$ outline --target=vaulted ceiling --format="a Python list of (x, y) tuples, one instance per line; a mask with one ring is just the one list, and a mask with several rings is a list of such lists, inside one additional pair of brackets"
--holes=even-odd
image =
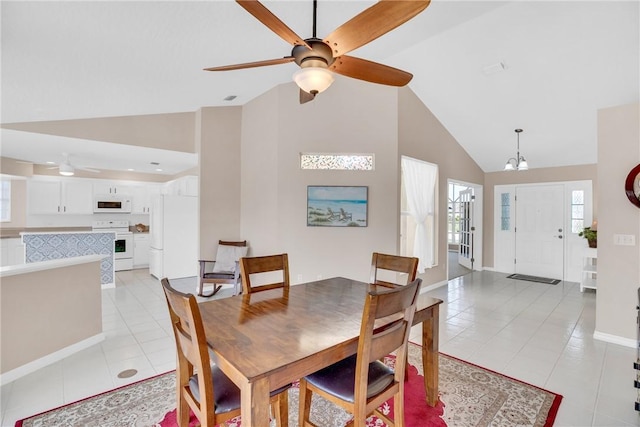
[[(639, 101), (640, 64), (639, 1), (440, 1), (434, 0), (426, 10), (402, 26), (350, 54), (392, 66), (415, 74), (409, 86), (486, 172), (502, 170), (506, 159), (515, 155), (515, 128), (524, 128), (519, 142), (531, 168), (597, 163), (597, 109)], [(243, 105), (276, 85), (288, 83), (297, 67), (294, 63), (218, 73), (201, 71), (206, 67), (278, 58), (289, 55), (291, 47), (233, 1), (2, 1), (2, 26), (2, 124), (42, 121), (194, 111), (203, 106)], [(133, 155), (105, 142), (43, 137), (27, 133), (3, 130), (1, 156), (40, 162), (46, 157), (74, 150), (74, 144), (83, 144), (102, 154), (83, 159), (84, 166), (118, 170), (117, 156)], [(312, 1), (266, 1), (262, 3), (302, 38), (312, 36)], [(322, 37), (375, 2), (371, 1), (319, 1), (317, 34)], [(237, 97), (230, 102), (223, 99), (231, 94)]]

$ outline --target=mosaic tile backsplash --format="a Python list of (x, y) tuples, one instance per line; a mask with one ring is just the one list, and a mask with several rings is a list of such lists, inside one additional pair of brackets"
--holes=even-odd
[(26, 234), (22, 236), (23, 242), (25, 245), (25, 262), (29, 263), (88, 255), (99, 254), (110, 255), (101, 261), (101, 284), (110, 284), (114, 283), (114, 247), (115, 233), (111, 232), (106, 233), (66, 233)]

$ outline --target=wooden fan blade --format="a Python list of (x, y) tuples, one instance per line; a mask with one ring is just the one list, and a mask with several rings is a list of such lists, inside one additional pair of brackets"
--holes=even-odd
[(224, 71), (242, 69), (258, 67), (265, 66), (276, 65), (295, 61), (295, 58), (291, 56), (287, 56), (287, 57), (269, 60), (260, 61), (247, 63), (215, 67), (205, 68), (204, 71)]
[(287, 42), (293, 45), (303, 45), (310, 49), (312, 48), (300, 37), (262, 4), (256, 0), (236, 0), (237, 3), (262, 23)]
[(332, 48), (334, 57), (338, 57), (366, 44), (392, 30), (412, 18), (423, 10), (430, 4), (430, 0), (382, 0), (365, 10), (335, 30), (323, 40)]
[(409, 83), (413, 76), (411, 73), (378, 63), (350, 56), (344, 55), (336, 59), (329, 69), (332, 71), (345, 76), (375, 83), (393, 86), (403, 86)]
[(299, 103), (302, 104), (306, 103), (315, 99), (315, 95), (307, 92), (301, 89), (299, 91)]

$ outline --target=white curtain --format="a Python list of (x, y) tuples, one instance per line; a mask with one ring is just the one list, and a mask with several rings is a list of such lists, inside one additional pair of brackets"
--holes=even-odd
[(414, 244), (414, 256), (419, 258), (418, 270), (422, 273), (425, 269), (433, 267), (435, 263), (434, 248), (435, 244), (434, 239), (435, 196), (438, 169), (436, 165), (402, 156), (401, 167), (409, 214), (413, 217), (417, 225)]

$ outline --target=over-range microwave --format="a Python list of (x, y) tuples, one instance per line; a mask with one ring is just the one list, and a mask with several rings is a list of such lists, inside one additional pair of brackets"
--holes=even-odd
[(131, 196), (125, 195), (99, 195), (94, 197), (94, 213), (131, 213)]

